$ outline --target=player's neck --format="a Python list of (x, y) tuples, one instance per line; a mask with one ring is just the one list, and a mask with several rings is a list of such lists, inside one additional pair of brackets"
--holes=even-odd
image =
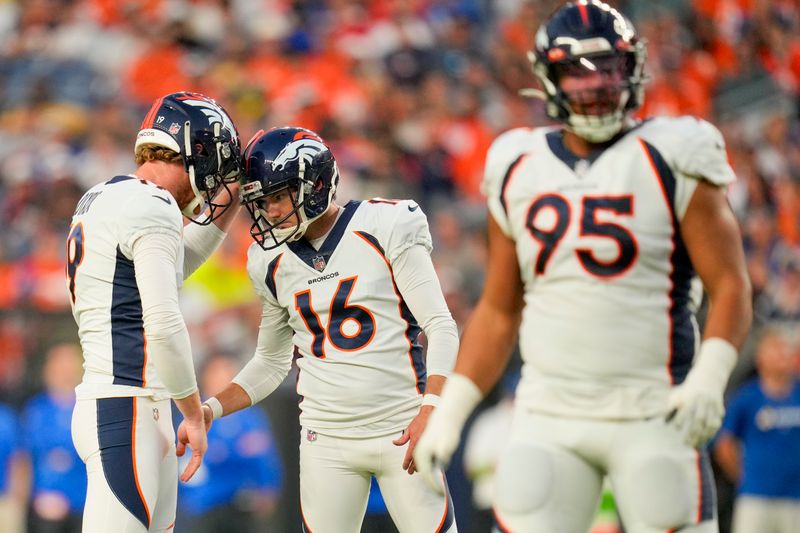
[(340, 210), (340, 206), (333, 202), (322, 216), (311, 224), (306, 231), (304, 235), (304, 238), (309, 241), (315, 240), (327, 234), (330, 230), (337, 219)]
[(134, 173), (137, 177), (144, 179), (167, 190), (176, 200), (181, 209), (192, 199), (193, 195), (188, 182), (188, 178), (182, 165), (163, 161), (147, 161), (140, 166)]
[(562, 130), (563, 138), (563, 143), (566, 148), (576, 156), (583, 158), (588, 158), (593, 153), (609, 144), (608, 142), (602, 143), (594, 143), (586, 140), (571, 131), (566, 129)]

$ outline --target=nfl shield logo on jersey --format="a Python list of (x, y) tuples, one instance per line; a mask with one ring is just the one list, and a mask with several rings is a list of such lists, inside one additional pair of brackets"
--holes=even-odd
[(312, 430), (308, 430), (307, 433), (307, 439), (309, 442), (313, 442), (317, 440), (317, 434), (316, 432)]
[(172, 123), (170, 126), (169, 130), (168, 130), (170, 134), (175, 135), (180, 131), (181, 127), (182, 126), (178, 123)]
[(312, 260), (313, 267), (317, 270), (321, 272), (325, 269), (326, 265), (326, 261), (324, 257), (320, 255), (316, 255)]

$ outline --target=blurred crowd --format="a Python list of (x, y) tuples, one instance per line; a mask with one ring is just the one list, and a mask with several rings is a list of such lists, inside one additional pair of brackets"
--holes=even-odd
[[(558, 0), (0, 0), (0, 261), (0, 399), (18, 413), (43, 386), (44, 357), (53, 346), (78, 339), (64, 286), (64, 239), (76, 201), (93, 184), (134, 170), (133, 139), (154, 97), (180, 89), (210, 94), (225, 106), (236, 122), (243, 144), (259, 129), (292, 124), (317, 130), (333, 148), (343, 175), (340, 198), (416, 198), (428, 215), (434, 240), (434, 260), (455, 319), (462, 326), (481, 290), (485, 248), (485, 208), (479, 189), (486, 149), (497, 134), (513, 127), (546, 125), (542, 103), (517, 95), (534, 82), (526, 56), (538, 26)], [(629, 14), (648, 43), (650, 83), (642, 116), (692, 114), (714, 121), (726, 137), (730, 159), (739, 178), (728, 193), (741, 226), (754, 293), (755, 334), (766, 325), (782, 325), (797, 333), (800, 314), (800, 4), (797, 0), (623, 0), (610, 2)], [(220, 251), (186, 283), (182, 296), (198, 368), (221, 353), (240, 363), (252, 354), (260, 311), (243, 266), (250, 239), (244, 212)], [(296, 489), (296, 402), (289, 384), (266, 402), (285, 474), (280, 506), (263, 499), (257, 503), (292, 524)], [(465, 483), (451, 485), (460, 524), (468, 525), (472, 503), (466, 472), (457, 465), (453, 474)], [(754, 373), (753, 343), (746, 349), (731, 388)]]

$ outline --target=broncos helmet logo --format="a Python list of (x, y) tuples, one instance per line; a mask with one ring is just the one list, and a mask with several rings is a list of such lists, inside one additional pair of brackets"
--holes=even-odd
[(196, 93), (191, 93), (177, 99), (188, 105), (197, 108), (201, 113), (207, 117), (210, 126), (216, 122), (221, 122), (223, 128), (228, 130), (232, 135), (235, 134), (236, 130), (231, 119), (216, 102), (209, 98)]
[(320, 153), (329, 149), (321, 141), (310, 137), (306, 137), (291, 141), (285, 146), (275, 158), (271, 165), (273, 171), (280, 171), (284, 169), (288, 163), (302, 159), (308, 167), (312, 164), (315, 156)]

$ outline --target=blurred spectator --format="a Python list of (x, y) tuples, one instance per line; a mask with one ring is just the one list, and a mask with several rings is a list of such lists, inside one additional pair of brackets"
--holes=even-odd
[[(263, 533), (277, 530), (270, 526), (270, 517), (273, 513), (282, 487), (282, 468), (268, 420), (260, 408), (256, 407), (238, 412), (215, 421), (208, 434), (209, 447), (201, 467), (188, 483), (180, 484), (178, 502), (179, 512), (175, 533)], [(220, 392), (234, 377), (240, 365), (233, 358), (215, 354), (206, 361), (201, 372), (199, 384), (204, 397)], [(174, 420), (176, 428), (181, 419), (179, 414)]]
[(41, 378), (45, 390), (29, 400), (23, 410), (21, 420), (24, 448), (28, 452), (32, 467), (32, 481), (30, 505), (28, 520), (28, 533), (71, 533), (80, 531), (87, 484), (85, 469), (73, 446), (71, 434), (72, 413), (75, 402), (75, 388), (81, 379), (82, 354), (79, 345), (72, 343), (64, 343), (53, 346), (47, 352)]
[(715, 451), (717, 461), (727, 476), (739, 486), (734, 504), (733, 533), (795, 533), (800, 530), (800, 382), (797, 377), (798, 351), (785, 330), (774, 328), (765, 328), (759, 341), (756, 356), (757, 377), (742, 386), (731, 398), (721, 432), (716, 442)]
[(13, 410), (6, 405), (0, 404), (0, 525), (0, 529), (5, 533), (24, 533), (24, 508), (28, 489), (27, 476), (19, 436), (19, 430), (17, 418)]

